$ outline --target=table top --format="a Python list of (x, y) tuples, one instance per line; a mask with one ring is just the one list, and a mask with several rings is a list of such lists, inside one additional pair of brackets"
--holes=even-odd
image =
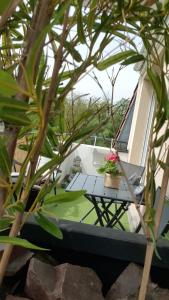
[(108, 200), (108, 199), (112, 200), (113, 199), (118, 201), (125, 202), (133, 203), (133, 201), (124, 178), (122, 177), (119, 189), (116, 189), (104, 187), (104, 177), (102, 176), (89, 175), (78, 173), (77, 173), (69, 184), (66, 189), (66, 191), (75, 191), (82, 190), (86, 191), (84, 195), (91, 197), (96, 197), (103, 198)]

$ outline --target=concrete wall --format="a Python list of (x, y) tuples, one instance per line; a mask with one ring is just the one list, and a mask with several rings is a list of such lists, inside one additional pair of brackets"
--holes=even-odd
[(149, 82), (144, 75), (144, 76), (140, 78), (140, 80), (137, 93), (135, 106), (131, 128), (128, 145), (128, 162), (139, 165), (141, 164), (141, 159), (143, 148), (144, 141), (146, 132), (149, 113), (152, 96), (152, 89)]
[[(148, 155), (148, 147), (150, 135), (150, 124), (152, 124), (152, 104), (155, 99), (153, 99), (153, 91), (151, 86), (145, 74), (140, 77), (138, 89), (135, 106), (131, 128), (129, 139), (128, 148), (128, 162), (135, 164), (142, 165), (146, 167)], [(135, 230), (134, 229), (139, 222), (139, 218), (136, 210), (134, 205), (130, 205), (128, 212), (128, 217), (131, 230)], [(156, 187), (161, 186), (163, 174), (163, 170), (159, 169), (155, 177)], [(166, 150), (169, 145), (169, 138), (163, 145), (161, 153), (159, 159), (164, 161)], [(164, 134), (166, 124), (165, 123), (161, 130), (160, 135)], [(156, 148), (155, 151), (156, 157), (158, 157), (160, 148)], [(167, 196), (169, 196), (169, 184), (166, 192)], [(144, 212), (144, 206), (141, 207), (142, 212)], [(146, 184), (146, 176), (143, 178)], [(146, 174), (146, 168), (144, 173)]]
[[(62, 177), (66, 176), (66, 174), (69, 174), (71, 166), (73, 165), (73, 161), (76, 156), (78, 156), (81, 158), (81, 162), (82, 172), (85, 174), (94, 175), (98, 175), (97, 170), (102, 163), (104, 163), (104, 158), (106, 154), (110, 151), (110, 148), (95, 146), (88, 145), (84, 144), (81, 144), (70, 156), (65, 159), (60, 168), (62, 171)], [(119, 153), (120, 159), (124, 161), (128, 161), (128, 154), (126, 153)], [(76, 147), (76, 144), (73, 144), (72, 147)]]

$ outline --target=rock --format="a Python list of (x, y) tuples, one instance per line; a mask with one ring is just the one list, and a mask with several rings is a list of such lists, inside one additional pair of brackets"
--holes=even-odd
[(149, 284), (148, 291), (147, 295), (146, 300), (169, 300), (169, 291), (168, 289), (164, 289), (160, 288), (156, 285), (153, 284)]
[(17, 296), (8, 295), (6, 298), (6, 300), (30, 300), (30, 299)]
[(116, 281), (112, 286), (106, 296), (106, 300), (125, 299), (129, 299), (126, 297), (134, 295), (137, 293), (140, 286), (142, 275), (142, 268), (133, 263), (130, 263), (126, 269), (122, 272)]
[(68, 300), (102, 300), (104, 299), (101, 292), (102, 287), (100, 279), (97, 276), (94, 271), (88, 268), (72, 265), (67, 263), (54, 267), (37, 260), (38, 259), (33, 258), (30, 262), (26, 283), (25, 291), (27, 296), (33, 300), (37, 300), (41, 299), (46, 300), (61, 300), (59, 299)]
[(28, 249), (17, 246), (16, 245), (13, 249), (12, 254), (10, 258), (10, 261), (7, 268), (6, 272), (6, 276), (12, 276), (16, 274), (27, 262), (33, 255), (33, 252), (29, 251)]
[[(149, 283), (147, 294), (145, 300), (169, 300), (169, 290), (167, 289), (163, 289), (159, 288), (156, 284), (152, 283)], [(134, 295), (130, 295), (123, 298), (119, 298), (115, 300), (138, 300), (139, 289)]]

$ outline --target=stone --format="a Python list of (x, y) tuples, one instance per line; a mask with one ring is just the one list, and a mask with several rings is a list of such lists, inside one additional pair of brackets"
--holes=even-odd
[[(147, 294), (145, 300), (169, 300), (169, 290), (167, 289), (163, 289), (158, 287), (158, 285), (156, 285), (153, 283), (149, 283), (148, 288)], [(130, 295), (126, 297), (122, 298), (115, 299), (118, 300), (138, 300), (139, 290), (133, 295)]]
[(87, 268), (69, 264), (67, 263), (54, 267), (48, 264), (42, 262), (32, 257), (29, 267), (26, 281), (25, 294), (33, 300), (37, 300), (41, 299), (46, 300), (90, 300), (103, 300), (102, 291), (102, 285), (100, 280), (93, 270)]
[(17, 296), (8, 295), (6, 298), (6, 300), (30, 300), (30, 299)]
[(147, 292), (146, 300), (169, 300), (169, 291), (168, 289), (164, 289), (160, 288), (156, 285), (152, 284), (149, 284), (148, 289), (148, 294)]
[(142, 275), (142, 268), (133, 263), (130, 263), (126, 269), (122, 272), (116, 281), (111, 287), (106, 296), (106, 300), (124, 299), (129, 296), (135, 295), (137, 293), (140, 286)]
[[(12, 254), (10, 257), (9, 263), (6, 270), (6, 276), (12, 276), (16, 274), (27, 262), (33, 255), (33, 252), (32, 252), (25, 248), (17, 246), (14, 246), (13, 249)], [(3, 249), (4, 247), (0, 245), (0, 258), (1, 258), (3, 253)]]
[(33, 252), (25, 248), (17, 246), (16, 245), (13, 249), (12, 254), (10, 258), (10, 261), (7, 268), (6, 272), (6, 276), (12, 276), (16, 274), (27, 262), (33, 256)]

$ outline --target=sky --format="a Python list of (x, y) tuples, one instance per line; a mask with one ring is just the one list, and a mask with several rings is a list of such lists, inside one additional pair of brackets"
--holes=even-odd
[[(98, 84), (93, 80), (89, 74), (93, 75), (92, 72), (94, 71), (100, 83), (101, 84), (108, 99), (112, 98), (111, 97), (112, 90), (110, 80), (107, 75), (105, 71), (99, 71), (95, 69), (94, 68), (91, 72), (84, 77), (76, 84), (75, 89), (75, 93), (80, 94), (90, 94), (91, 97), (104, 99), (102, 98), (105, 98), (105, 96), (101, 89), (99, 88)], [(120, 71), (115, 84), (113, 102), (115, 103), (119, 101), (123, 98), (131, 98), (138, 81), (139, 77), (139, 73), (135, 71), (134, 70), (134, 65), (130, 65)], [(108, 72), (111, 78), (112, 71), (112, 68), (108, 68)], [(119, 65), (117, 65), (113, 68), (115, 69), (115, 73), (118, 71)]]
[[(77, 94), (89, 94), (90, 97), (105, 99), (105, 94), (108, 99), (111, 99), (112, 89), (110, 80), (108, 77), (107, 72), (109, 73), (109, 77), (112, 78), (112, 71), (114, 68), (113, 72), (115, 76), (121, 64), (117, 64), (104, 71), (99, 71), (98, 69), (91, 67), (92, 69), (90, 73), (86, 72), (85, 77), (84, 74), (76, 85), (74, 91)], [(117, 78), (114, 90), (114, 95), (113, 104), (119, 101), (123, 98), (127, 99), (132, 97), (133, 93), (138, 81), (139, 77), (139, 73), (134, 70), (134, 64), (127, 66), (121, 70)], [(125, 43), (118, 38), (115, 38), (107, 45), (102, 54), (102, 60), (107, 58), (122, 51), (131, 50), (130, 44)], [(78, 50), (84, 60), (86, 59), (88, 52), (88, 48), (84, 44), (79, 46), (75, 49)], [(96, 42), (94, 47), (94, 51), (98, 50), (103, 39), (104, 35), (101, 33)], [(93, 72), (94, 72), (103, 88), (104, 92), (100, 89), (98, 85), (93, 79)], [(140, 40), (137, 36), (131, 37), (139, 49), (141, 47)]]

